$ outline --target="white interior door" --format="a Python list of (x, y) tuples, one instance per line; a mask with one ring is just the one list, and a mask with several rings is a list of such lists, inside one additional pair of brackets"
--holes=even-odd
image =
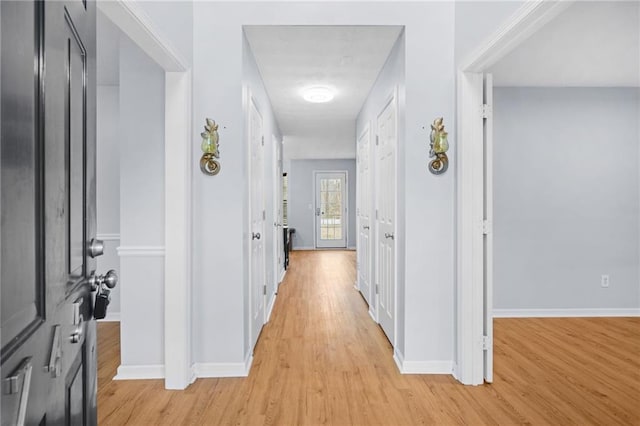
[(284, 272), (284, 263), (283, 218), (283, 198), (282, 194), (283, 188), (282, 165), (281, 157), (282, 147), (279, 141), (274, 137), (272, 137), (274, 149), (274, 205), (274, 225), (274, 262), (275, 264), (273, 269), (275, 274), (274, 281), (276, 284), (276, 291)]
[(397, 118), (396, 99), (395, 94), (388, 102), (378, 117), (377, 124), (377, 147), (376, 154), (377, 162), (376, 173), (377, 229), (377, 263), (378, 303), (378, 320), (389, 341), (395, 346), (395, 329), (395, 259), (396, 253), (395, 238), (396, 172), (397, 126)]
[(251, 240), (250, 257), (250, 281), (251, 303), (251, 346), (254, 347), (265, 320), (265, 298), (266, 282), (265, 278), (264, 227), (264, 190), (263, 186), (264, 170), (264, 164), (262, 118), (256, 106), (253, 98), (251, 96), (249, 109), (250, 183), (250, 236)]
[(492, 117), (493, 103), (493, 81), (491, 73), (484, 76), (484, 115), (484, 190), (485, 194), (484, 203), (484, 248), (485, 258), (484, 273), (484, 310), (483, 333), (485, 341), (484, 348), (484, 379), (488, 382), (493, 382), (493, 261), (493, 234), (492, 230), (493, 218), (493, 121)]
[(371, 213), (372, 209), (371, 186), (370, 147), (370, 130), (368, 125), (357, 141), (357, 225), (358, 227), (357, 256), (358, 287), (371, 309), (373, 298), (371, 280)]
[(347, 207), (346, 190), (346, 172), (316, 172), (315, 193), (316, 191), (316, 248), (346, 248), (347, 241), (346, 236)]

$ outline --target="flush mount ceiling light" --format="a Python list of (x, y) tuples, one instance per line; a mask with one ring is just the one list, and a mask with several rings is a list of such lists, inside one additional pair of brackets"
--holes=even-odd
[(314, 103), (325, 103), (331, 101), (334, 97), (335, 93), (331, 88), (324, 86), (313, 86), (303, 89), (302, 94), (304, 99), (309, 102)]

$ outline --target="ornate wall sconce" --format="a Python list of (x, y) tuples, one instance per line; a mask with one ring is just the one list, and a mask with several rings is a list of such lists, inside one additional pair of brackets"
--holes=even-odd
[(205, 131), (201, 133), (202, 141), (201, 147), (203, 154), (200, 160), (200, 168), (203, 173), (212, 176), (217, 175), (220, 170), (220, 164), (216, 159), (220, 159), (219, 148), (219, 143), (218, 126), (215, 121), (208, 118), (206, 118)]
[(444, 129), (443, 118), (441, 117), (434, 120), (433, 124), (431, 125), (430, 142), (430, 149), (429, 156), (434, 159), (430, 161), (428, 167), (430, 172), (436, 175), (444, 174), (448, 168), (448, 158), (446, 154), (449, 148), (448, 138), (448, 134)]

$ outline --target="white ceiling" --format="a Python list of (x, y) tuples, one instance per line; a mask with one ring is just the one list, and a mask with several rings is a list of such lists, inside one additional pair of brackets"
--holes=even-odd
[[(285, 141), (284, 158), (355, 158), (355, 121), (360, 110), (403, 27), (376, 26), (247, 26), (245, 32), (262, 77)], [(300, 92), (305, 87), (320, 84), (334, 88), (336, 92), (334, 100), (324, 104), (315, 104), (304, 101)]]
[(494, 75), (494, 84), (498, 86), (534, 86), (605, 87), (640, 87), (640, 2), (636, 1), (582, 2), (578, 1), (510, 53), (493, 67), (491, 71)]

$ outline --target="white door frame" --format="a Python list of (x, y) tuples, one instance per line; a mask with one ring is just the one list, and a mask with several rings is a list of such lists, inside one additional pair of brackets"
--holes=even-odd
[(346, 220), (344, 224), (345, 241), (345, 245), (344, 249), (348, 249), (349, 245), (349, 240), (348, 236), (349, 228), (349, 181), (348, 170), (314, 170), (312, 174), (313, 184), (312, 183), (314, 200), (313, 204), (314, 228), (314, 249), (323, 249), (318, 247), (317, 235), (318, 219), (316, 212), (319, 207), (317, 204), (317, 191), (318, 189), (316, 183), (318, 174), (327, 173), (345, 173), (345, 179), (344, 191), (345, 197), (345, 210), (343, 213)]
[(193, 381), (191, 351), (191, 313), (192, 259), (192, 209), (191, 98), (192, 94), (191, 71), (187, 61), (179, 54), (162, 32), (153, 26), (149, 17), (133, 0), (97, 1), (97, 7), (165, 71), (165, 138), (164, 142), (165, 156), (165, 197), (164, 290), (164, 367), (165, 389), (184, 389)]
[[(282, 212), (283, 207), (282, 190), (282, 166), (280, 169), (280, 176), (278, 176), (278, 162), (281, 162), (282, 143), (272, 134), (272, 142), (273, 148), (272, 152), (273, 162), (272, 166), (273, 172), (273, 183), (274, 187), (273, 194), (273, 215), (274, 223), (280, 223), (280, 226), (274, 226), (274, 234), (273, 245), (274, 255), (273, 259), (274, 265), (274, 290), (276, 295), (282, 278), (284, 275), (284, 251), (280, 252), (279, 240), (283, 240), (283, 226), (282, 222), (278, 222), (279, 219), (278, 214), (278, 208)], [(278, 262), (278, 255), (282, 255), (282, 262)]]
[(482, 115), (483, 93), (483, 72), (497, 62), (547, 23), (569, 7), (574, 1), (529, 0), (501, 27), (458, 66), (457, 77), (458, 105), (457, 112), (458, 135), (457, 160), (457, 290), (456, 299), (457, 309), (456, 334), (458, 353), (453, 375), (463, 384), (478, 385), (484, 383), (483, 331), (484, 251), (483, 247), (484, 185), (483, 119)]

